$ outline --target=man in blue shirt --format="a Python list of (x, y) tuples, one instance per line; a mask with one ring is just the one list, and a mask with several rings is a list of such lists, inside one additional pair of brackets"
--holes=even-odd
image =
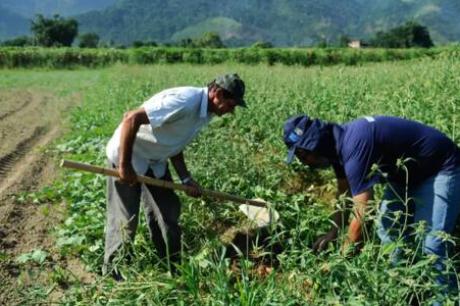
[[(377, 183), (386, 183), (387, 187), (380, 208), (381, 215), (378, 231), (383, 244), (393, 242), (400, 238), (407, 238), (409, 233), (407, 225), (424, 220), (428, 226), (424, 238), (424, 252), (438, 256), (435, 266), (440, 271), (445, 269), (443, 262), (447, 257), (447, 246), (439, 234), (453, 232), (460, 209), (460, 149), (456, 144), (440, 131), (417, 122), (396, 117), (382, 116), (366, 117), (341, 125), (330, 123), (300, 115), (291, 118), (284, 124), (284, 141), (289, 150), (287, 163), (291, 162), (295, 156), (304, 164), (318, 168), (332, 166), (336, 174), (339, 194), (350, 192), (354, 203), (354, 211), (349, 228), (345, 248), (350, 244), (361, 242), (364, 217), (368, 203), (372, 198), (372, 187)], [(348, 218), (339, 210), (332, 217), (335, 224), (330, 231), (315, 242), (313, 248), (320, 251), (326, 248), (327, 244), (337, 238), (338, 230)], [(449, 281), (440, 275), (437, 280), (444, 285)]]

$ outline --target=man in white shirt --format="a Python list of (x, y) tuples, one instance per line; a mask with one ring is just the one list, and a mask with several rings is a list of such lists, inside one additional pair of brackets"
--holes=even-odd
[[(162, 188), (144, 185), (136, 182), (136, 175), (143, 175), (171, 181), (171, 175), (168, 169), (168, 158), (183, 183), (196, 189), (188, 194), (195, 197), (200, 196), (200, 186), (192, 177), (187, 169), (182, 151), (185, 147), (211, 119), (213, 115), (221, 116), (233, 112), (236, 106), (246, 106), (244, 98), (245, 85), (237, 74), (227, 74), (217, 78), (205, 88), (181, 87), (165, 90), (155, 95), (144, 103), (140, 108), (127, 112), (108, 144), (106, 150), (108, 161), (111, 167), (118, 169), (121, 180), (109, 177), (107, 184), (107, 223), (103, 272), (107, 273), (116, 253), (125, 243), (133, 240), (136, 232), (141, 196), (144, 204), (144, 209), (151, 238), (156, 247), (159, 258), (178, 262), (181, 243), (181, 231), (178, 221), (180, 213), (180, 201), (174, 191)], [(111, 274), (117, 279), (122, 278), (115, 268)]]

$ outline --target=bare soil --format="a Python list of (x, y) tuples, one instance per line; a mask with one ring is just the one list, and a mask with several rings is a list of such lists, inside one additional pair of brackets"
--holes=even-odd
[[(37, 191), (48, 185), (57, 178), (57, 163), (45, 149), (50, 143), (62, 134), (62, 118), (68, 108), (81, 100), (77, 95), (63, 98), (54, 96), (48, 92), (28, 91), (13, 91), (0, 91), (0, 284), (0, 305), (20, 305), (34, 303), (27, 298), (28, 289), (38, 285), (49, 288), (47, 300), (58, 299), (62, 291), (50, 272), (54, 271), (57, 267), (70, 270), (73, 277), (83, 282), (92, 282), (93, 276), (86, 272), (77, 258), (62, 258), (55, 246), (53, 231), (64, 218), (66, 209), (64, 203), (54, 203), (38, 204), (18, 200), (21, 194)], [(15, 259), (20, 255), (34, 250), (42, 250), (50, 254), (45, 265), (19, 265)]]

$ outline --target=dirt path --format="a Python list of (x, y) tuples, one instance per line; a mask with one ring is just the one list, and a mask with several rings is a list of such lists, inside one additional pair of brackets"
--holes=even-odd
[[(62, 98), (54, 97), (51, 93), (31, 91), (9, 91), (0, 93), (0, 283), (0, 305), (28, 304), (21, 295), (20, 290), (33, 285), (38, 279), (46, 285), (48, 281), (46, 271), (34, 271), (33, 267), (26, 270), (15, 262), (15, 258), (21, 254), (31, 252), (37, 249), (44, 250), (51, 254), (47, 261), (47, 269), (53, 270), (55, 263), (65, 267), (71, 265), (82, 281), (88, 280), (91, 276), (79, 271), (84, 269), (77, 264), (63, 261), (56, 252), (52, 253), (55, 246), (51, 232), (63, 219), (65, 208), (64, 204), (43, 204), (39, 205), (17, 200), (17, 196), (25, 192), (37, 191), (49, 184), (56, 178), (56, 164), (43, 149), (62, 133), (61, 115), (81, 99), (77, 96)], [(43, 274), (38, 277), (31, 277), (30, 273)], [(34, 269), (42, 269), (43, 265)]]

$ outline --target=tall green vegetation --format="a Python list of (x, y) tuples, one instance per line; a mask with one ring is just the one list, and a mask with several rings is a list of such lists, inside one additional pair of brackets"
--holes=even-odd
[(83, 34), (78, 37), (79, 41), (79, 47), (82, 48), (97, 48), (99, 43), (99, 39), (100, 39), (98, 35), (94, 33), (87, 33)]
[(75, 19), (69, 18), (64, 18), (58, 15), (54, 15), (53, 18), (47, 18), (40, 14), (32, 21), (31, 30), (34, 34), (35, 40), (38, 46), (50, 47), (71, 46), (74, 40), (78, 34), (78, 23)]
[(134, 41), (132, 44), (132, 48), (150, 47), (156, 47), (158, 44), (154, 41)]
[(207, 32), (202, 35), (202, 37), (193, 39), (191, 38), (187, 38), (183, 39), (179, 42), (179, 46), (183, 47), (202, 48), (216, 48), (214, 49), (224, 48), (225, 46), (220, 37), (218, 33), (212, 32)]
[(419, 48), (407, 49), (365, 49), (357, 50), (353, 49), (327, 48), (284, 49), (278, 48), (235, 48), (231, 49), (223, 48), (219, 49), (203, 48), (184, 48), (162, 47), (155, 48), (139, 47), (140, 48), (124, 49), (103, 48), (97, 49), (60, 48), (0, 48), (0, 67), (9, 68), (32, 67), (68, 68), (81, 66), (88, 67), (98, 67), (112, 65), (116, 63), (152, 64), (167, 63), (217, 64), (226, 62), (252, 64), (264, 63), (270, 65), (280, 64), (287, 65), (297, 65), (306, 67), (316, 65), (326, 66), (339, 64), (356, 65), (368, 62), (395, 61), (429, 57), (435, 57), (445, 54), (458, 54), (458, 47), (423, 49)]
[(371, 44), (376, 47), (389, 48), (408, 48), (417, 47), (428, 48), (434, 46), (427, 27), (421, 25), (413, 21), (409, 21), (403, 25), (392, 29), (387, 32), (378, 32), (373, 40), (372, 38)]
[(35, 42), (33, 38), (32, 37), (24, 36), (20, 36), (15, 38), (7, 40), (1, 43), (1, 46), (10, 47), (27, 47), (34, 46)]

